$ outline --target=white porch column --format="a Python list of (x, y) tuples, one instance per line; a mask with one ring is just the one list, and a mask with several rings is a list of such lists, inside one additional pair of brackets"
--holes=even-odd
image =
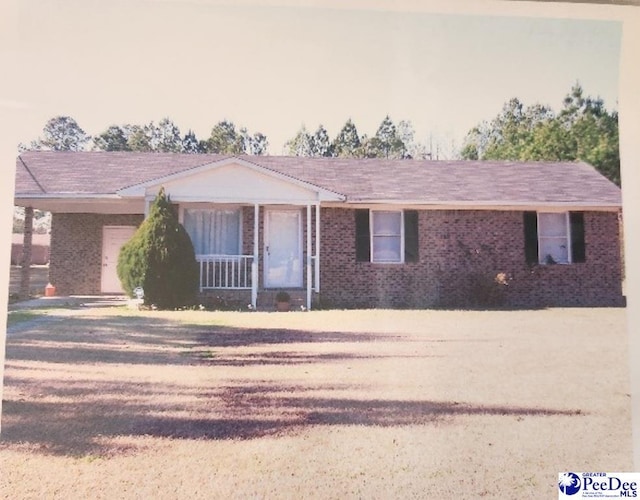
[(257, 304), (259, 273), (258, 265), (259, 259), (259, 204), (254, 204), (254, 233), (253, 258), (251, 268), (252, 277), (251, 300), (253, 310), (256, 310)]
[(315, 292), (318, 293), (320, 292), (320, 205), (318, 202), (315, 206), (315, 269), (314, 273), (315, 277)]
[(307, 278), (306, 282), (307, 286), (307, 295), (306, 306), (307, 310), (311, 310), (312, 286), (312, 265), (311, 267), (312, 259), (312, 247), (311, 243), (312, 239), (311, 228), (311, 205), (307, 204), (306, 215), (307, 229), (306, 233), (307, 237), (306, 239), (307, 247), (307, 257), (306, 262), (307, 266)]

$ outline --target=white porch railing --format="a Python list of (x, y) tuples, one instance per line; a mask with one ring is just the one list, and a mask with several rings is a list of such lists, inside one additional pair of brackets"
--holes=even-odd
[(215, 289), (252, 289), (252, 269), (253, 255), (196, 255), (200, 270), (200, 290)]

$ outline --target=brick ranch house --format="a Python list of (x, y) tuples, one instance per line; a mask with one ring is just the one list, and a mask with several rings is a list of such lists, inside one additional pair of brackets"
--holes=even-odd
[(25, 152), (17, 158), (15, 204), (53, 212), (49, 279), (60, 295), (122, 292), (116, 273), (117, 252), (142, 221), (159, 189), (164, 186), (193, 242), (201, 270), (200, 289), (203, 299), (214, 297), (260, 307), (272, 303), (276, 292), (284, 289), (306, 307), (471, 307), (622, 306), (619, 224), (621, 200), (620, 189), (585, 163), (440, 161), (318, 158), (107, 152)]

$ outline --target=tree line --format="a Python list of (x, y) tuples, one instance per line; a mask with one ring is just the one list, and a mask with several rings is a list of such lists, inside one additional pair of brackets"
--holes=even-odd
[(409, 120), (402, 120), (396, 125), (388, 115), (382, 121), (374, 136), (359, 135), (356, 125), (349, 118), (333, 140), (329, 139), (329, 134), (321, 123), (314, 132), (309, 132), (304, 125), (298, 130), (295, 136), (286, 143), (285, 148), (290, 156), (319, 157), (374, 158), (405, 159), (418, 158), (423, 159), (431, 156), (424, 145), (416, 141), (413, 126)]
[[(498, 115), (473, 127), (466, 135), (461, 150), (454, 156), (466, 160), (564, 161), (582, 160), (590, 164), (615, 183), (620, 185), (620, 167), (617, 111), (606, 110), (602, 99), (585, 96), (581, 85), (575, 84), (565, 98), (560, 111), (556, 112), (547, 105), (537, 104), (526, 106), (516, 97), (507, 101)], [(90, 137), (70, 116), (58, 116), (49, 120), (43, 130), (43, 135), (28, 145), (20, 144), (20, 150), (80, 151), (84, 150), (154, 152), (268, 155), (268, 140), (265, 134), (258, 132), (252, 134), (228, 120), (217, 122), (206, 139), (199, 139), (191, 129), (183, 136), (177, 125), (169, 118), (143, 125), (113, 125), (94, 137)], [(387, 114), (373, 136), (361, 135), (350, 117), (332, 140), (322, 123), (314, 131), (310, 131), (303, 125), (285, 145), (285, 152), (291, 156), (360, 158), (423, 159), (432, 157), (431, 150), (415, 139), (415, 134), (411, 121), (403, 120), (396, 124)]]
[(194, 153), (245, 154), (261, 155), (266, 154), (268, 145), (267, 137), (259, 132), (251, 134), (243, 127), (237, 129), (233, 122), (226, 120), (218, 122), (212, 129), (208, 139), (198, 139), (192, 129), (182, 136), (178, 126), (168, 117), (156, 123), (152, 121), (143, 125), (130, 124), (112, 125), (94, 137), (89, 136), (74, 119), (68, 116), (56, 116), (45, 123), (42, 136), (27, 145), (21, 144), (19, 150), (83, 151), (87, 150), (104, 151), (156, 152), (171, 153)]
[[(245, 127), (236, 128), (235, 124), (228, 120), (217, 122), (206, 139), (198, 139), (192, 129), (182, 136), (178, 126), (168, 117), (143, 125), (128, 124), (111, 126), (94, 137), (89, 136), (71, 116), (58, 116), (49, 120), (44, 126), (42, 136), (32, 141), (29, 145), (21, 144), (19, 150), (85, 151), (83, 150), (148, 152), (241, 154), (266, 155), (269, 143), (266, 135), (260, 132), (250, 134)], [(291, 156), (308, 156), (405, 159), (415, 157), (426, 157), (425, 147), (414, 140), (414, 131), (411, 122), (405, 120), (395, 124), (387, 115), (381, 123), (374, 136), (360, 135), (352, 120), (348, 119), (333, 141), (326, 130), (321, 124), (314, 133), (309, 133), (303, 125), (292, 139), (286, 142), (285, 149)]]
[(490, 121), (484, 121), (469, 131), (465, 139), (460, 155), (462, 159), (483, 160), (556, 161), (571, 161), (582, 160), (593, 166), (601, 173), (615, 183), (620, 186), (620, 169), (618, 112), (606, 110), (602, 99), (585, 96), (581, 85), (576, 83), (564, 99), (561, 110), (556, 113), (550, 107), (538, 104), (526, 106), (518, 99), (514, 98), (505, 103), (501, 112)]

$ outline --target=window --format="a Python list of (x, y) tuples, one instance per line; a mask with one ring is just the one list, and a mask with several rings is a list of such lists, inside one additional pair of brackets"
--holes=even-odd
[(583, 212), (524, 212), (525, 241), (525, 253), (527, 262), (531, 264), (537, 263), (542, 264), (563, 264), (585, 262), (584, 217)]
[(418, 262), (418, 212), (411, 210), (400, 211), (359, 209), (355, 211), (356, 241), (356, 261), (362, 262), (389, 263)]
[(241, 210), (236, 208), (219, 208), (215, 209), (184, 209), (184, 226), (190, 237), (197, 255), (239, 255), (241, 251)]
[(548, 264), (559, 263), (565, 264), (570, 262), (570, 240), (568, 230), (568, 213), (538, 213), (538, 229), (539, 251), (539, 259), (540, 263)]
[(372, 262), (397, 263), (402, 262), (403, 248), (403, 240), (402, 236), (403, 220), (401, 211), (371, 211), (372, 231), (371, 238), (372, 258)]

